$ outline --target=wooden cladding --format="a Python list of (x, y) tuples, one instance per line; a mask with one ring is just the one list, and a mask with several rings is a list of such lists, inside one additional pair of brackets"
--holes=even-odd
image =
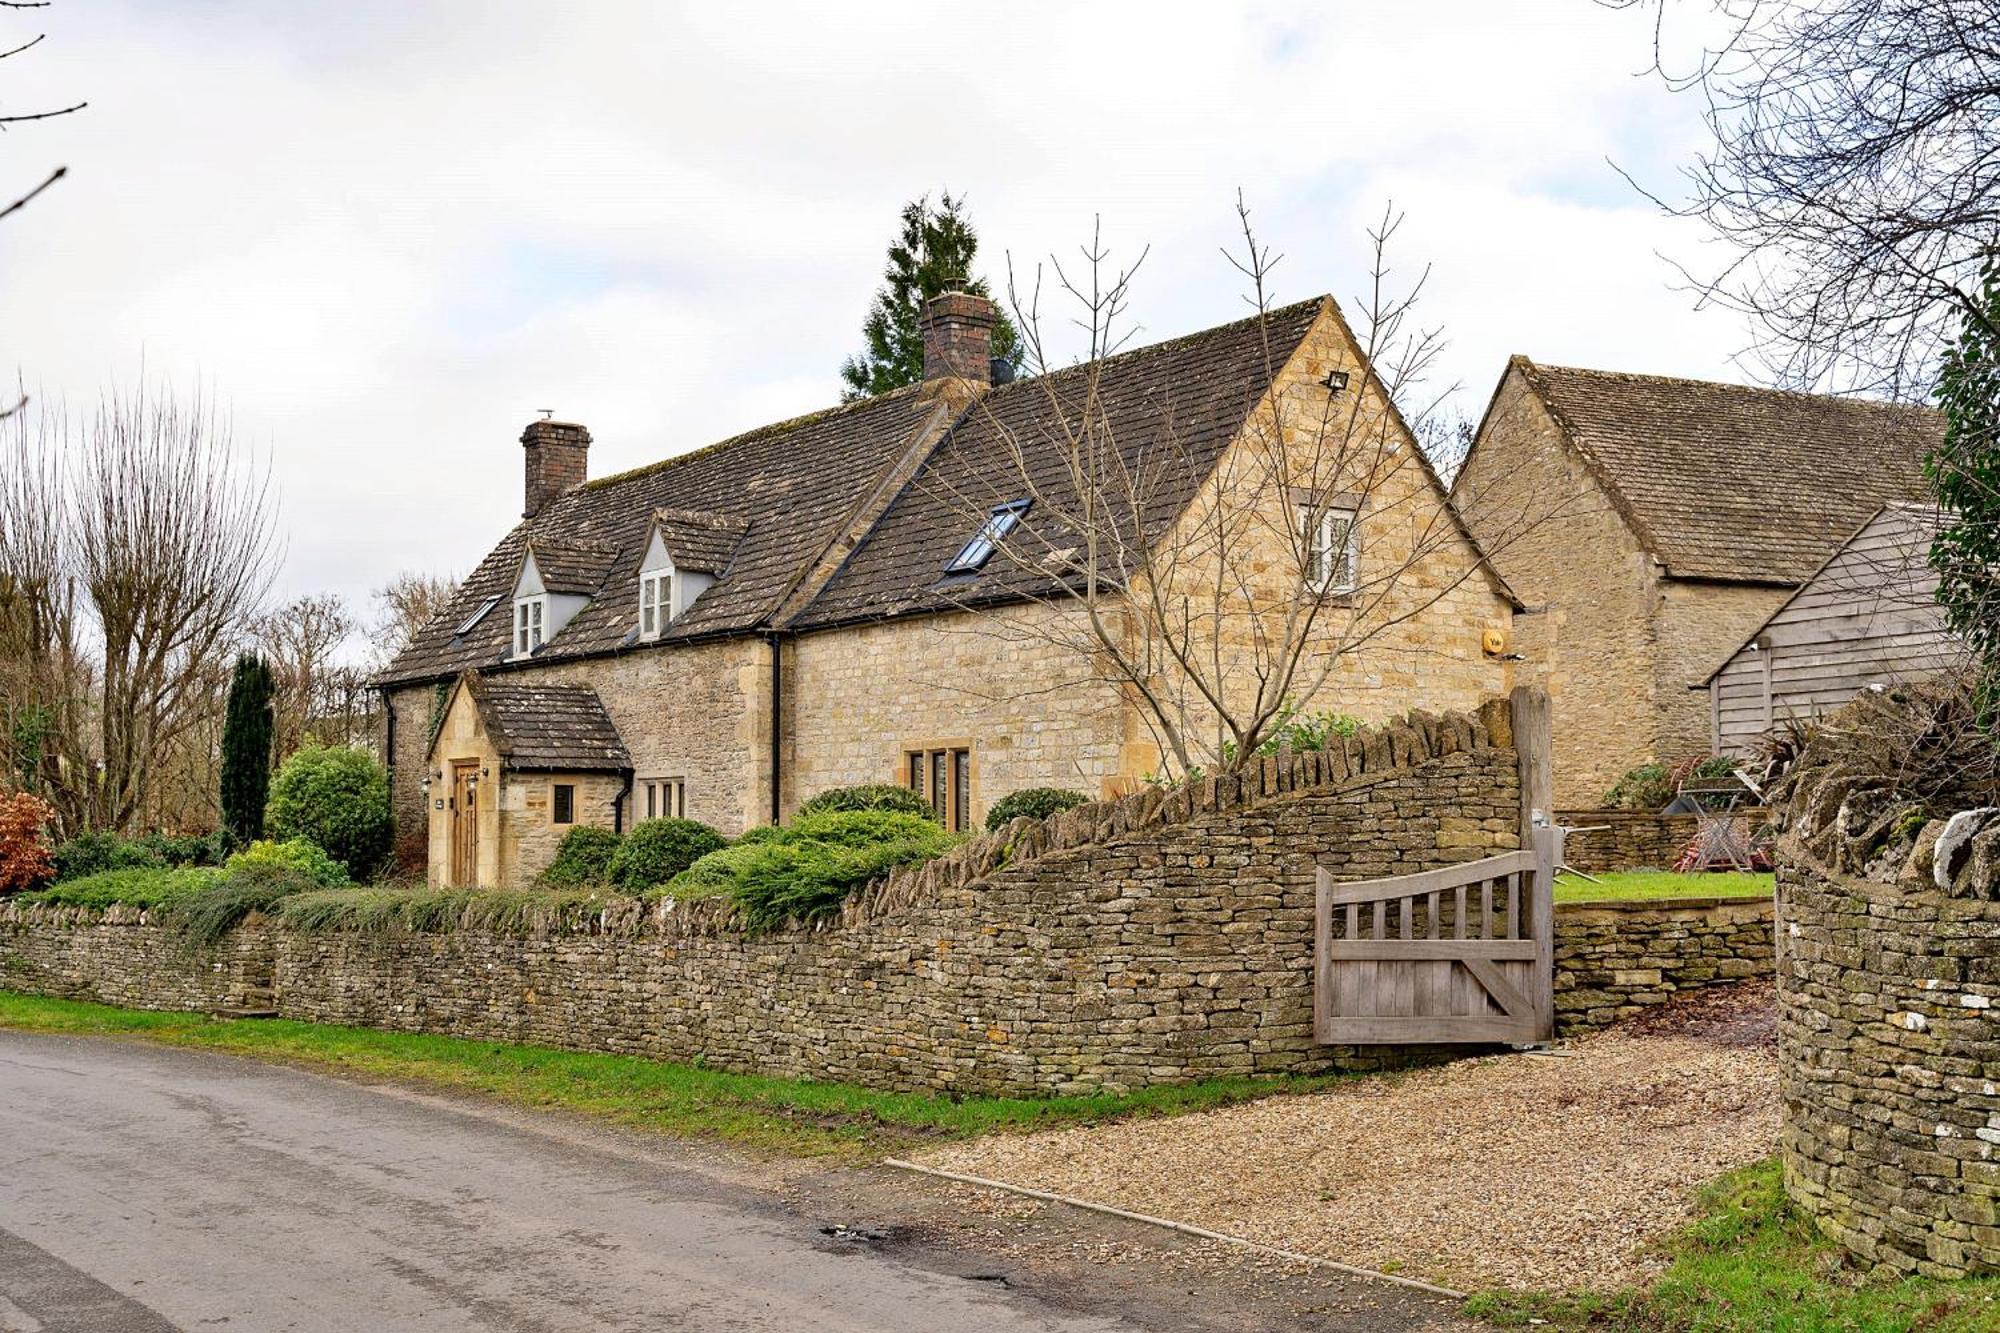
[(905, 753), (906, 785), (923, 795), (948, 830), (960, 833), (969, 829), (971, 803), (971, 751), (969, 746), (946, 746), (912, 749)]

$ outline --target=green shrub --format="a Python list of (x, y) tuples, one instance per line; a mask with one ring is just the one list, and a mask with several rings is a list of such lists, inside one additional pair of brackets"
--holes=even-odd
[(1701, 759), (1692, 766), (1691, 776), (1696, 779), (1713, 779), (1730, 777), (1738, 770), (1739, 762), (1734, 756), (1716, 755)]
[(736, 845), (703, 857), (667, 885), (667, 893), (679, 899), (696, 900), (727, 895), (737, 904), (751, 929), (770, 929), (792, 920), (810, 921), (833, 913), (849, 894), (900, 865), (929, 860), (949, 850), (961, 840), (926, 816), (883, 810), (853, 810), (804, 815), (788, 827), (752, 829)]
[(1088, 799), (1083, 793), (1062, 789), (1039, 787), (1016, 791), (1001, 798), (988, 812), (985, 823), (986, 831), (995, 831), (1017, 817), (1042, 819), (1087, 803)]
[(565, 835), (553, 860), (540, 876), (541, 883), (549, 887), (566, 888), (610, 883), (610, 865), (622, 842), (621, 835), (605, 828), (580, 824)]
[(162, 864), (173, 867), (192, 866), (220, 866), (232, 852), (232, 844), (228, 834), (220, 829), (206, 834), (169, 835), (163, 832), (150, 832), (133, 840), (134, 845), (143, 848)]
[(285, 898), (324, 887), (316, 880), (294, 868), (274, 863), (251, 863), (221, 873), (212, 885), (172, 904), (165, 918), (174, 931), (195, 944), (208, 945), (219, 941), (253, 912), (270, 912)]
[(42, 890), (24, 895), (17, 901), (94, 908), (118, 905), (149, 909), (169, 907), (199, 894), (224, 880), (224, 872), (211, 867), (131, 866), (58, 882)]
[(376, 871), (389, 851), (393, 830), (386, 773), (370, 754), (357, 748), (308, 745), (289, 757), (273, 780), (266, 810), (266, 828), (272, 840), (308, 839), (345, 867), (350, 878), (364, 878)]
[(259, 840), (229, 858), (224, 867), (233, 872), (259, 866), (276, 867), (301, 874), (323, 888), (344, 887), (352, 882), (345, 867), (308, 839), (295, 838), (284, 842)]
[(110, 832), (85, 832), (59, 845), (54, 852), (57, 882), (81, 879), (120, 869), (163, 867), (167, 863), (154, 849), (139, 841), (131, 840)]
[(643, 890), (668, 882), (704, 855), (728, 846), (727, 840), (708, 825), (685, 819), (657, 819), (638, 822), (624, 839), (609, 862), (608, 873), (613, 884), (631, 890)]
[(829, 789), (807, 800), (797, 812), (799, 817), (838, 812), (877, 811), (891, 811), (936, 819), (936, 815), (928, 801), (916, 790), (891, 784), (871, 784)]
[(1609, 808), (1647, 811), (1657, 811), (1672, 801), (1676, 793), (1668, 771), (1662, 764), (1648, 763), (1630, 769), (1606, 795), (1605, 802)]

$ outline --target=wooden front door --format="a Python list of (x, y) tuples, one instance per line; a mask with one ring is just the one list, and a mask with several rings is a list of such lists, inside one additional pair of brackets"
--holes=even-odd
[(450, 881), (451, 887), (476, 887), (478, 874), (477, 776), (478, 761), (453, 762), (449, 800), (451, 828)]

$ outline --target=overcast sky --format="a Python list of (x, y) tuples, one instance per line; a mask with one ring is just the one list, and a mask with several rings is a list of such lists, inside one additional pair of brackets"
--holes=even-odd
[(0, 102), (12, 113), (89, 98), (86, 112), (6, 133), (0, 178), (9, 198), (61, 162), (71, 176), (0, 227), (0, 365), (17, 365), (32, 389), (81, 401), (138, 373), (209, 384), (230, 403), (240, 438), (269, 453), (281, 490), (290, 550), (280, 592), (335, 590), (357, 604), (399, 568), (464, 573), (519, 515), (522, 426), (544, 407), (592, 429), (592, 475), (603, 475), (834, 402), (902, 202), (944, 186), (968, 196), (989, 280), (1086, 239), (1095, 214), (1120, 256), (1152, 245), (1134, 303), (1147, 342), (1240, 317), (1242, 283), (1221, 258), (1239, 186), (1276, 249), (1281, 300), (1330, 292), (1352, 307), (1365, 274), (1365, 228), (1390, 200), (1408, 215), (1397, 253), (1405, 275), (1432, 266), (1424, 314), (1452, 339), (1442, 378), (1476, 415), (1511, 352), (1568, 364), (1729, 379), (1745, 332), (1731, 314), (1694, 310), (1657, 251), (1699, 261), (1700, 235), (1659, 217), (1606, 160), (1665, 190), (1701, 141), (1697, 104), (1648, 78), (1646, 21), (1580, 0), (1405, 0), (1262, 8), (1222, 4), (870, 6), (377, 0), (312, 3), (55, 1), (53, 8), (0, 11), (0, 49), (46, 31), (47, 42), (0, 65)]

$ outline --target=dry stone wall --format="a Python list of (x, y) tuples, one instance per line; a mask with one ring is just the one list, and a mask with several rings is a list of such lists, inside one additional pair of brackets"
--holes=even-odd
[(1606, 1026), (1692, 989), (1771, 975), (1774, 964), (1773, 904), (1770, 899), (1693, 898), (1680, 900), (1559, 904), (1556, 910), (1554, 995), (1559, 1035), (1571, 1035)]
[[(1672, 869), (1680, 854), (1697, 833), (1698, 819), (1693, 815), (1671, 815), (1619, 809), (1570, 809), (1556, 811), (1556, 822), (1572, 830), (1565, 842), (1565, 861), (1574, 868), (1591, 874), (1642, 869)], [(1738, 816), (1754, 829), (1766, 823), (1769, 811), (1757, 806), (1739, 811)]]
[(1881, 1269), (1949, 1277), (2000, 1271), (2000, 1021), (2000, 904), (1980, 876), (1960, 875), (1952, 888), (1940, 888), (1929, 872), (1933, 824), (1900, 875), (1882, 877), (1831, 869), (1794, 843), (1778, 876), (1780, 1043), (1785, 1179), (1788, 1194), (1856, 1257)]
[(145, 910), (113, 906), (109, 909), (0, 905), (0, 989), (95, 1001), (136, 1009), (207, 1012), (262, 1006), (267, 1000), (274, 963), (274, 934), (259, 923), (233, 932), (216, 945), (195, 948), (155, 922)]

